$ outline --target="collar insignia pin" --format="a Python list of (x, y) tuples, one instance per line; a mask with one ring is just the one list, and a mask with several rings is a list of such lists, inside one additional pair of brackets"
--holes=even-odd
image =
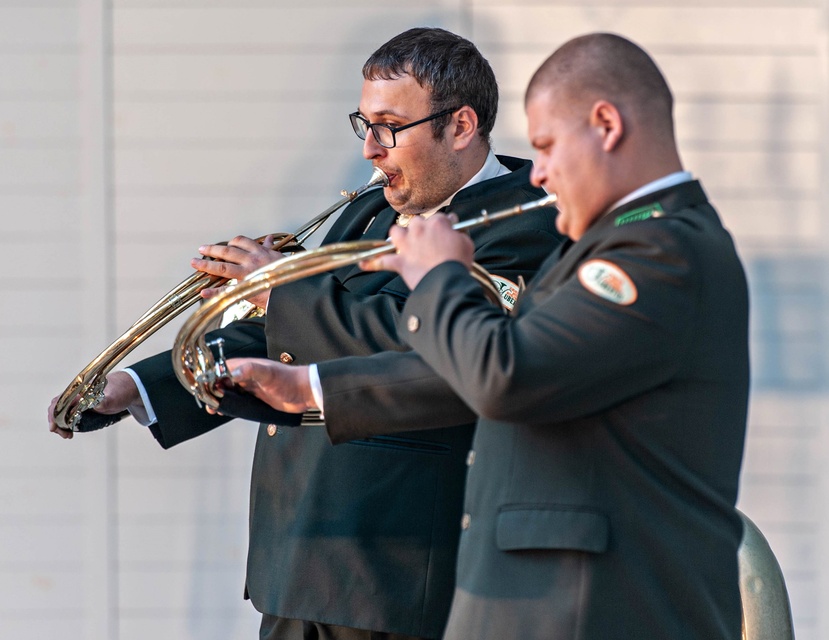
[(613, 225), (617, 227), (634, 222), (642, 221), (651, 218), (658, 218), (664, 216), (664, 211), (659, 202), (638, 208), (617, 216)]
[(400, 226), (404, 227), (408, 226), (409, 222), (414, 218), (416, 214), (406, 214), (402, 213), (397, 215), (396, 223)]

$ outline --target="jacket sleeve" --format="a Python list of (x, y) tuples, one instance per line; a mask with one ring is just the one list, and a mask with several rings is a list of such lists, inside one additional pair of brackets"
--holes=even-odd
[[(477, 416), (444, 380), (416, 353), (392, 351), (365, 358), (348, 357), (318, 362), (329, 438), (335, 443), (379, 434), (456, 426), (473, 422)], [(492, 273), (516, 282), (520, 276), (530, 279), (542, 263), (560, 244), (562, 237), (555, 231), (554, 220), (548, 213), (540, 212), (521, 221), (483, 229), (476, 235), (476, 260)], [(480, 294), (480, 285), (470, 279), (474, 290)], [(483, 302), (488, 309), (495, 309), (489, 302)], [(354, 351), (358, 355), (366, 352)]]
[(383, 434), (466, 425), (475, 422), (477, 416), (455, 393), (449, 385), (429, 367), (416, 352), (382, 352), (367, 358), (349, 357), (317, 364), (325, 405), (325, 424), (330, 440), (335, 444), (349, 440)]
[[(149, 427), (161, 446), (166, 449), (207, 432), (231, 419), (224, 416), (211, 415), (198, 406), (193, 396), (179, 382), (174, 373), (170, 351), (165, 351), (130, 366), (144, 385), (158, 421)], [(208, 340), (221, 335), (225, 340), (224, 352), (226, 357), (266, 357), (262, 319), (235, 321), (224, 328), (207, 334)]]
[(637, 299), (630, 304), (618, 304), (592, 292), (580, 280), (577, 269), (561, 281), (541, 276), (529, 293), (528, 309), (513, 318), (494, 313), (459, 263), (443, 263), (426, 275), (408, 301), (403, 316), (418, 318), (421, 322), (409, 324), (408, 341), (477, 414), (496, 421), (545, 424), (575, 418), (606, 409), (669, 380), (682, 365), (694, 337), (692, 331), (697, 319), (701, 269), (688, 248), (667, 233), (655, 244), (630, 233), (620, 241), (606, 244), (591, 255), (589, 260), (602, 260), (622, 268), (637, 288)]

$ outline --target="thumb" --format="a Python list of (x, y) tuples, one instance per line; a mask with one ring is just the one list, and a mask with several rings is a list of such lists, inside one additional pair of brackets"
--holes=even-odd
[(397, 254), (384, 254), (368, 260), (364, 260), (359, 263), (360, 268), (366, 271), (391, 271), (399, 273), (400, 263), (400, 256)]

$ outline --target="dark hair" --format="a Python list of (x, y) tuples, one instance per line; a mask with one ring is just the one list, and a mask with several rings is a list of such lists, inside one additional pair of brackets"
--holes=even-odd
[[(440, 28), (419, 27), (408, 30), (394, 37), (379, 48), (368, 58), (363, 67), (363, 76), (366, 80), (393, 79), (410, 74), (421, 86), (430, 90), (432, 113), (467, 105), (475, 111), (478, 117), (478, 131), (487, 144), (497, 115), (498, 99), (497, 81), (489, 64), (473, 43), (455, 34)], [(451, 114), (432, 121), (433, 134), (438, 137), (449, 121)]]
[(673, 95), (663, 75), (651, 57), (640, 47), (624, 37), (610, 33), (594, 33), (572, 39), (560, 47), (541, 65), (532, 78), (526, 92), (525, 103), (536, 93), (555, 87), (559, 99), (568, 101), (572, 107), (580, 107), (599, 98), (610, 100), (623, 110), (636, 116), (651, 127), (660, 127), (665, 131), (673, 131)]

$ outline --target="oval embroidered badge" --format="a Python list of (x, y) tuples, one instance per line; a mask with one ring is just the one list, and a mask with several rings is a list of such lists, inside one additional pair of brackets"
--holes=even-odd
[(498, 290), (502, 300), (506, 309), (512, 310), (519, 294), (519, 286), (507, 279), (500, 276), (490, 274), (490, 278)]
[(589, 291), (603, 298), (620, 305), (629, 305), (636, 301), (638, 293), (632, 280), (621, 268), (614, 264), (603, 260), (596, 259), (585, 262), (579, 269), (578, 274), (579, 281)]

